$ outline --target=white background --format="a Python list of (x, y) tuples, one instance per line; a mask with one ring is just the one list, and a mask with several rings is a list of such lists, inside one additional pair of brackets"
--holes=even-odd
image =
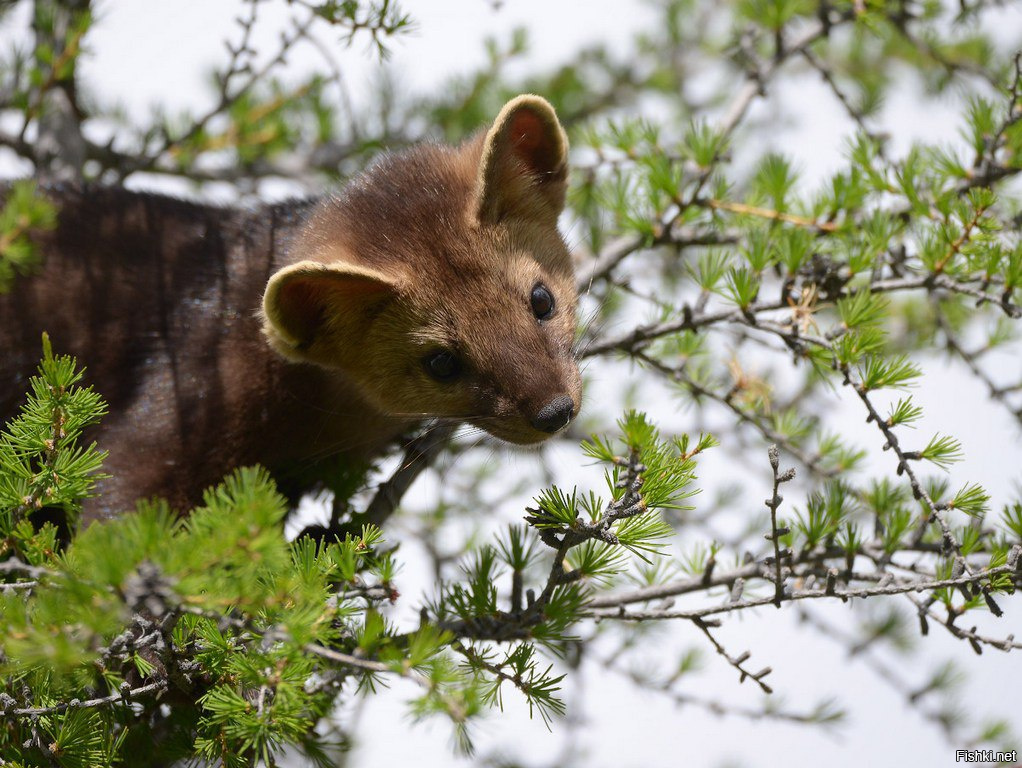
[[(849, 712), (848, 722), (834, 730), (710, 715), (693, 707), (680, 708), (589, 663), (582, 686), (566, 691), (571, 716), (582, 721), (575, 744), (566, 744), (563, 722), (549, 733), (539, 719), (531, 720), (513, 691), (506, 692), (506, 712), (495, 712), (476, 733), (480, 757), (506, 753), (531, 766), (560, 766), (567, 747), (580, 757), (577, 764), (595, 768), (744, 765), (801, 767), (954, 765), (954, 746), (949, 743), (864, 665), (796, 620), (793, 608), (730, 617), (717, 635), (733, 655), (751, 649), (753, 668), (770, 664), (774, 698), (793, 710), (805, 710), (823, 698), (837, 697)], [(98, 19), (82, 63), (82, 75), (104, 99), (115, 99), (141, 120), (157, 102), (170, 109), (209, 105), (208, 71), (224, 61), (223, 38), (237, 36), (231, 20), (242, 10), (238, 2), (136, 0), (95, 3)], [(468, 72), (484, 61), (481, 39), (488, 34), (504, 37), (513, 26), (527, 26), (532, 42), (527, 68), (542, 69), (566, 60), (581, 44), (601, 40), (624, 53), (633, 33), (654, 19), (648, 3), (601, 0), (582, 4), (541, 0), (506, 0), (498, 10), (483, 0), (446, 0), (432, 3), (408, 3), (419, 30), (393, 43), (391, 65), (408, 92), (433, 92), (452, 75)], [(918, 432), (922, 441), (937, 430), (960, 438), (968, 458), (951, 475), (956, 488), (967, 480), (981, 482), (993, 496), (995, 510), (1011, 495), (1021, 457), (1017, 424), (984, 400), (985, 390), (967, 376), (950, 374), (936, 357), (915, 397), (927, 415)], [(348, 764), (360, 768), (391, 766), (465, 766), (477, 763), (452, 756), (446, 722), (412, 724), (402, 702), (417, 693), (412, 685), (396, 680), (390, 692), (361, 707), (348, 706), (338, 714), (348, 728), (356, 721), (356, 749)], [(972, 716), (1007, 716), (1022, 731), (1022, 654), (1007, 655), (988, 649), (981, 658), (934, 625), (909, 662), (897, 660), (906, 677), (917, 682), (946, 658), (958, 659), (971, 677), (957, 704)], [(761, 142), (794, 156), (813, 179), (840, 165), (842, 144), (851, 131), (838, 106), (817, 79), (806, 76), (757, 109), (799, 115), (800, 129), (780, 128)], [(693, 645), (704, 649), (705, 669), (685, 690), (697, 696), (757, 709), (764, 697), (747, 682), (744, 686), (691, 625), (663, 627), (638, 660), (653, 665)], [(911, 140), (954, 141), (958, 124), (948, 103), (925, 101), (909, 86), (887, 104), (882, 122), (894, 135), (894, 154), (902, 153)], [(703, 462), (700, 483), (707, 490), (695, 503), (707, 503), (718, 485), (738, 479), (749, 486), (750, 499), (760, 500), (770, 487), (767, 461), (736, 469), (722, 451)], [(432, 589), (424, 558), (407, 535), (400, 556), (408, 562), (399, 582), (405, 606), (394, 618), (414, 624), (416, 601)], [(861, 408), (838, 398), (839, 427), (872, 452), (872, 467), (890, 469), (889, 456), (879, 452), (879, 434), (862, 424)], [(375, 65), (365, 53), (362, 40), (339, 55), (355, 103), (364, 103)], [(992, 635), (1022, 634), (1022, 604), (1002, 599), (1006, 617), (983, 625)], [(553, 451), (560, 485), (585, 476), (577, 450)], [(274, 16), (286, 17), (285, 4), (268, 5), (256, 44), (270, 50), (276, 39)], [(0, 50), (19, 38), (27, 45), (24, 6), (0, 28)], [(998, 17), (999, 37), (1022, 39), (1022, 15), (1017, 3)], [(486, 513), (501, 523), (520, 520), (525, 499), (509, 499)], [(685, 428), (686, 415), (667, 399), (648, 406), (657, 417)], [(598, 367), (589, 391), (601, 391), (629, 369)], [(812, 607), (832, 624), (849, 626), (850, 612), (841, 605)], [(427, 506), (437, 491), (435, 479), (425, 478), (409, 496)], [(26, 168), (0, 152), (0, 175), (24, 172)], [(297, 68), (321, 66), (314, 53), (293, 60)], [(508, 472), (529, 470), (528, 460), (510, 458)], [(1005, 360), (1006, 374), (1018, 376), (1019, 360)]]

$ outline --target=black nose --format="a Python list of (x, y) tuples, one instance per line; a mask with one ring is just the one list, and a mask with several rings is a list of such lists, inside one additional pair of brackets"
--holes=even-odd
[(562, 428), (571, 420), (575, 404), (571, 396), (564, 394), (556, 397), (544, 406), (531, 421), (532, 426), (538, 430), (552, 434)]

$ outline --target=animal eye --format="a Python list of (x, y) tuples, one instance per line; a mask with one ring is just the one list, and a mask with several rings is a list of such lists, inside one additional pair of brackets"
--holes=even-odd
[(547, 287), (541, 283), (537, 283), (532, 290), (530, 300), (532, 310), (535, 317), (540, 320), (545, 320), (550, 318), (554, 312), (555, 302), (553, 295)]
[(431, 377), (440, 382), (447, 382), (456, 378), (461, 373), (461, 364), (458, 358), (452, 353), (446, 350), (442, 350), (428, 354), (423, 360), (423, 364), (426, 371)]

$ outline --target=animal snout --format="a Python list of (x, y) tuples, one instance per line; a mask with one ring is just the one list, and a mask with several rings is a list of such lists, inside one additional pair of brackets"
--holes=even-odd
[(565, 393), (557, 396), (541, 408), (531, 420), (532, 426), (537, 430), (551, 434), (556, 432), (570, 422), (574, 412), (575, 404), (573, 398)]

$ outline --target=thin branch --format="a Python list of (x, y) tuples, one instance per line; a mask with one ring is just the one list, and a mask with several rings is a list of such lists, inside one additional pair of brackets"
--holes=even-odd
[[(722, 148), (741, 122), (754, 99), (766, 92), (766, 86), (786, 61), (802, 52), (818, 40), (827, 36), (835, 25), (853, 18), (852, 12), (846, 12), (836, 19), (828, 19), (827, 23), (814, 25), (795, 38), (789, 45), (779, 45), (773, 57), (766, 64), (750, 66), (747, 70), (745, 82), (725, 109), (717, 130)], [(617, 265), (632, 253), (642, 248), (663, 244), (656, 239), (666, 238), (685, 210), (697, 200), (720, 158), (719, 154), (695, 179), (688, 204), (680, 201), (677, 209), (671, 216), (654, 227), (661, 234), (651, 243), (642, 237), (629, 238), (614, 243), (603, 253), (597, 256), (591, 268), (581, 272), (578, 282), (580, 290), (584, 290), (594, 282), (609, 275)]]
[(436, 460), (457, 428), (457, 424), (443, 424), (430, 427), (421, 435), (412, 440), (407, 447), (397, 468), (390, 477), (379, 485), (373, 498), (362, 515), (357, 516), (359, 521), (381, 526), (395, 510), (406, 492), (416, 478)]
[(895, 667), (883, 661), (879, 655), (872, 653), (853, 637), (834, 625), (824, 621), (804, 608), (801, 608), (798, 615), (800, 620), (817, 630), (823, 636), (848, 648), (848, 654), (867, 666), (876, 675), (877, 679), (903, 697), (907, 706), (918, 712), (926, 719), (938, 726), (947, 742), (956, 746), (967, 742), (953, 726), (952, 722), (939, 711), (922, 705), (926, 693), (930, 692), (903, 679), (899, 670)]
[(852, 104), (851, 99), (839, 85), (830, 67), (815, 54), (811, 48), (804, 48), (800, 53), (813, 69), (818, 72), (835, 97), (839, 101), (846, 112), (859, 128), (878, 148), (883, 158), (883, 137), (870, 128), (862, 111)]
[[(950, 587), (957, 588), (976, 585), (995, 576), (1015, 573), (1014, 566), (1001, 565), (993, 568), (981, 570), (954, 578), (926, 580), (858, 588), (839, 588), (807, 589), (785, 592), (783, 602), (793, 602), (816, 599), (837, 598), (843, 601), (853, 598), (867, 598), (883, 595), (893, 595), (936, 590)], [(743, 599), (720, 605), (688, 610), (629, 610), (623, 604), (614, 609), (594, 608), (595, 600), (583, 614), (585, 617), (631, 621), (682, 619), (692, 620), (714, 615), (739, 611), (775, 603), (775, 596)], [(1008, 648), (1022, 648), (1022, 643), (1014, 641), (1008, 644)]]
[[(739, 323), (745, 325), (753, 325), (748, 319), (762, 313), (780, 310), (790, 310), (790, 304), (785, 300), (756, 302), (744, 309), (738, 308), (706, 312), (696, 312), (688, 305), (683, 305), (680, 318), (636, 327), (617, 336), (591, 342), (581, 352), (583, 358), (614, 352), (632, 352), (659, 338), (686, 330), (693, 331), (706, 327), (726, 323)], [(1014, 304), (1006, 297), (987, 293), (968, 284), (983, 282), (983, 277), (972, 277), (965, 279), (955, 279), (945, 275), (928, 274), (879, 280), (870, 284), (868, 289), (873, 293), (891, 293), (924, 289), (931, 293), (940, 290), (972, 296), (982, 302), (996, 305), (1008, 316), (1014, 318), (1022, 317), (1022, 308)], [(851, 297), (859, 287), (853, 286), (845, 289), (837, 298)]]
[(154, 693), (158, 694), (167, 691), (168, 683), (164, 679), (131, 689), (127, 683), (122, 683), (118, 692), (104, 697), (100, 697), (82, 701), (75, 699), (47, 707), (28, 707), (4, 709), (0, 708), (0, 718), (13, 717), (33, 718), (53, 714), (57, 714), (72, 709), (81, 709), (96, 708), (120, 704), (127, 705), (139, 697)]
[(663, 681), (656, 681), (636, 670), (622, 669), (616, 662), (618, 658), (614, 655), (603, 658), (599, 662), (600, 668), (618, 673), (643, 689), (653, 691), (667, 697), (679, 707), (694, 706), (714, 715), (742, 717), (751, 720), (768, 720), (813, 725), (828, 724), (841, 720), (845, 714), (841, 711), (833, 709), (828, 703), (821, 704), (816, 710), (807, 712), (787, 711), (770, 705), (759, 708), (746, 707), (714, 699), (699, 696), (674, 689), (680, 675), (676, 674)]
[(784, 222), (818, 232), (834, 232), (839, 228), (835, 222), (822, 221), (777, 210), (731, 201), (710, 198), (695, 200), (694, 206), (726, 211), (737, 214), (762, 218), (767, 220)]
[(789, 533), (789, 529), (779, 527), (777, 520), (777, 511), (783, 499), (779, 494), (778, 490), (780, 485), (791, 480), (796, 476), (794, 468), (787, 469), (783, 473), (779, 471), (779, 456), (777, 446), (772, 444), (767, 452), (773, 473), (773, 487), (771, 497), (764, 502), (770, 511), (771, 531), (767, 538), (772, 542), (774, 553), (773, 562), (775, 570), (775, 605), (780, 609), (784, 594), (784, 582), (782, 570), (782, 558), (791, 555), (790, 549), (781, 550), (780, 537)]
[(47, 64), (48, 72), (45, 80), (32, 90), (32, 98), (24, 112), (18, 143), (24, 142), (30, 125), (35, 124), (36, 135), (30, 148), (37, 175), (42, 181), (81, 183), (85, 157), (85, 148), (82, 130), (82, 115), (76, 100), (76, 60), (80, 51), (82, 33), (73, 29), (74, 21), (88, 11), (89, 1), (36, 0), (33, 27), (36, 51), (50, 51), (54, 58)]
[[(843, 365), (840, 369), (844, 377), (845, 384), (851, 387), (868, 411), (867, 421), (875, 423), (886, 439), (885, 446), (894, 452), (898, 460), (898, 474), (904, 473), (908, 478), (914, 497), (923, 502), (929, 512), (927, 521), (935, 520), (940, 528), (943, 541), (947, 549), (953, 553), (957, 564), (968, 571), (969, 566), (961, 551), (961, 546), (941, 510), (922, 485), (911, 465), (909, 458), (900, 446), (899, 440), (888, 421), (879, 414), (869, 396), (868, 391), (862, 383), (854, 381), (848, 365)], [(916, 535), (916, 541), (921, 541), (925, 531), (925, 526), (920, 526)]]
[(947, 349), (962, 360), (975, 377), (987, 387), (990, 398), (1004, 406), (1014, 418), (1022, 425), (1022, 407), (1015, 407), (1008, 398), (1011, 388), (999, 387), (981, 367), (978, 362), (979, 353), (966, 350), (959, 341), (953, 329), (938, 305), (934, 309), (938, 326), (943, 333)]
[(11, 558), (0, 562), (0, 574), (23, 573), (35, 579), (40, 579), (44, 577), (51, 577), (56, 575), (55, 571), (39, 566), (34, 566), (24, 562), (16, 558)]
[(772, 687), (763, 682), (764, 678), (772, 672), (772, 668), (766, 667), (756, 672), (752, 672), (743, 666), (750, 656), (750, 652), (746, 652), (737, 657), (730, 656), (725, 649), (716, 639), (709, 630), (713, 627), (720, 626), (717, 622), (709, 621), (696, 617), (692, 621), (710, 641), (716, 651), (720, 655), (733, 667), (740, 673), (740, 683), (744, 682), (746, 678), (753, 679), (764, 693), (769, 694), (773, 693)]
[(768, 440), (773, 443), (781, 445), (786, 451), (794, 456), (808, 469), (815, 474), (826, 478), (835, 477), (838, 471), (821, 466), (821, 457), (810, 455), (788, 437), (773, 429), (755, 414), (740, 407), (733, 396), (719, 394), (693, 379), (685, 373), (682, 366), (672, 368), (654, 357), (642, 351), (636, 351), (632, 356), (667, 378), (686, 387), (696, 398), (706, 397), (720, 404), (729, 410), (743, 423), (749, 424)]

